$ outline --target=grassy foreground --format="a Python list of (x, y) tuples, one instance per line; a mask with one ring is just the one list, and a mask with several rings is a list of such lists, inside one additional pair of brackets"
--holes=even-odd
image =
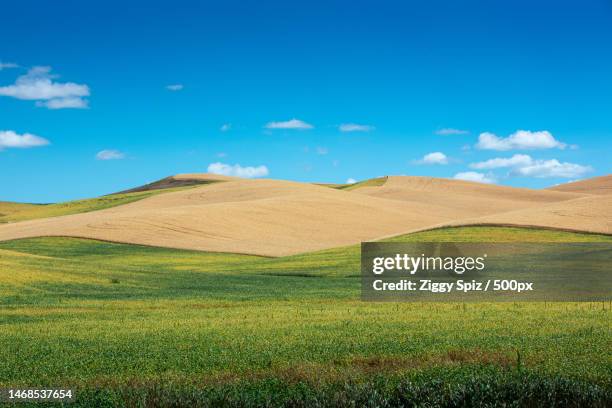
[[(504, 401), (511, 405), (604, 406), (612, 403), (610, 303), (368, 303), (359, 301), (359, 247), (348, 247), (277, 259), (252, 256), (174, 250), (64, 238), (39, 238), (0, 243), (0, 386), (69, 386), (77, 388), (76, 406), (408, 406), (452, 406), (491, 405)], [(515, 228), (468, 227), (430, 231), (392, 239), (407, 241), (489, 241), (546, 242), (612, 241), (611, 237)]]

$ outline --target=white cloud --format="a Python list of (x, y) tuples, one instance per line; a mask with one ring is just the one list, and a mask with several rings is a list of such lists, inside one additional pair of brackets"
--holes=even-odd
[(52, 81), (58, 76), (50, 74), (51, 68), (43, 66), (35, 66), (28, 71), (25, 75), (19, 76), (14, 84), (8, 86), (0, 87), (0, 95), (12, 97), (24, 100), (30, 100), (45, 101), (37, 103), (40, 106), (44, 106), (51, 109), (70, 108), (83, 108), (87, 107), (88, 101), (82, 98), (90, 95), (89, 87), (86, 85), (69, 82), (64, 83)]
[(78, 109), (87, 108), (88, 104), (86, 100), (78, 97), (69, 97), (67, 98), (58, 98), (52, 99), (45, 101), (37, 101), (36, 106), (42, 107), (46, 107), (49, 109), (51, 109), (77, 108)]
[(428, 154), (427, 154), (420, 160), (416, 161), (417, 164), (429, 164), (427, 165), (436, 164), (444, 165), (448, 164), (448, 158), (444, 153), (440, 152), (433, 152)]
[(346, 123), (339, 126), (339, 130), (342, 132), (368, 132), (374, 130), (375, 128), (374, 126), (357, 124), (353, 123)]
[(352, 178), (348, 178), (345, 183), (346, 184), (355, 184), (357, 181), (356, 180)]
[(462, 135), (469, 134), (469, 131), (452, 128), (443, 128), (436, 131), (435, 134), (440, 135)]
[(496, 181), (493, 175), (488, 175), (477, 172), (469, 171), (467, 172), (462, 172), (455, 174), (454, 179), (459, 180), (469, 181), (483, 183), (488, 184), (495, 183)]
[(103, 150), (97, 153), (96, 155), (96, 159), (101, 160), (117, 160), (126, 158), (124, 153), (117, 150), (113, 150), (111, 149), (109, 150)]
[(18, 68), (19, 66), (18, 64), (12, 63), (4, 63), (0, 61), (0, 71), (2, 71), (4, 69), (14, 68)]
[(0, 150), (3, 150), (5, 148), (28, 148), (49, 145), (50, 143), (48, 140), (33, 134), (25, 133), (21, 135), (11, 130), (0, 130)]
[(480, 134), (478, 143), (476, 144), (476, 148), (486, 150), (493, 150), (504, 151), (516, 149), (530, 150), (535, 149), (550, 149), (552, 148), (565, 149), (568, 145), (555, 139), (549, 131), (537, 131), (535, 132), (523, 130), (519, 130), (505, 138), (499, 137), (492, 133), (486, 132)]
[(485, 161), (469, 164), (472, 169), (484, 169), (511, 168), (510, 175), (514, 175), (541, 178), (553, 177), (572, 178), (580, 177), (588, 172), (592, 171), (592, 167), (566, 162), (560, 162), (555, 159), (545, 160), (533, 159), (530, 155), (516, 154), (509, 158), (496, 158)]
[(243, 167), (239, 164), (232, 165), (219, 162), (217, 162), (209, 165), (207, 170), (209, 173), (247, 178), (263, 177), (269, 174), (268, 168), (264, 165), (257, 166), (251, 167), (252, 166)]
[(307, 123), (301, 120), (295, 118), (287, 121), (270, 122), (265, 125), (265, 128), (270, 129), (301, 129), (299, 130), (308, 129), (312, 129), (313, 125)]
[(170, 91), (179, 91), (183, 89), (184, 87), (184, 85), (182, 84), (173, 84), (165, 86), (167, 87), (165, 88)]
[(320, 155), (324, 155), (328, 154), (328, 149), (324, 147), (317, 147), (316, 150), (317, 154)]
[(225, 123), (227, 124), (223, 124), (220, 128), (220, 131), (225, 132), (229, 131), (231, 128), (233, 126), (229, 123)]
[(470, 168), (477, 169), (491, 169), (522, 166), (531, 164), (534, 160), (528, 155), (520, 154), (516, 154), (509, 158), (496, 158), (481, 162), (474, 163), (470, 164)]
[(530, 164), (514, 169), (512, 174), (517, 174), (523, 176), (542, 178), (560, 177), (561, 178), (578, 178), (593, 170), (591, 166), (585, 166), (573, 163), (561, 162), (555, 159), (549, 160), (537, 160)]

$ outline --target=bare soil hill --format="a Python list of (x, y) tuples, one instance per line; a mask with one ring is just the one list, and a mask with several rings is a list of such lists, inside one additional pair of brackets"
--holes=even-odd
[(559, 185), (548, 188), (549, 191), (570, 192), (575, 193), (590, 194), (603, 195), (612, 194), (612, 175), (605, 175), (607, 176), (602, 176)]
[(427, 177), (399, 176), (389, 176), (383, 185), (376, 187), (364, 187), (354, 190), (354, 193), (415, 204), (435, 204), (444, 208), (457, 219), (477, 215), (484, 215), (538, 206), (547, 203), (569, 200), (584, 196), (580, 194), (501, 186), (456, 180)]
[(518, 210), (471, 219), (460, 220), (450, 224), (452, 225), (491, 225), (524, 226), (596, 233), (612, 234), (612, 195), (593, 195), (567, 201), (552, 203), (538, 207)]
[(452, 220), (452, 214), (445, 214), (444, 208), (433, 205), (418, 205), (364, 196), (320, 186), (279, 180), (238, 180), (213, 184), (147, 198), (134, 203), (95, 212), (9, 224), (0, 227), (0, 240), (40, 236), (71, 236), (140, 244), (212, 251), (246, 253), (276, 256), (346, 245), (438, 222)]
[[(451, 223), (492, 223), (551, 226), (559, 223), (562, 228), (609, 233), (609, 203), (604, 195), (601, 200), (588, 201), (589, 195), (543, 190), (520, 189), (452, 180), (417, 177), (389, 177), (383, 184), (346, 191), (317, 185), (279, 180), (226, 178), (221, 176), (221, 182), (153, 196), (132, 203), (93, 212), (0, 225), (0, 240), (42, 236), (69, 236), (148, 245), (199, 250), (279, 256), (347, 245)], [(211, 175), (180, 175), (175, 178), (210, 180)]]

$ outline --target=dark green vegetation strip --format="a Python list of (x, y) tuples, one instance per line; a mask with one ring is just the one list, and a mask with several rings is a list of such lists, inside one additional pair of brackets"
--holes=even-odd
[[(416, 303), (365, 303), (359, 301), (359, 248), (349, 247), (275, 259), (252, 256), (175, 250), (66, 238), (37, 238), (0, 243), (0, 386), (35, 385), (72, 385), (82, 390), (80, 406), (166, 406), (176, 399), (178, 406), (252, 405), (291, 406), (395, 406), (419, 401), (442, 406), (478, 405), (501, 399), (514, 404), (539, 406), (542, 401), (556, 401), (558, 406), (606, 404), (610, 398), (612, 359), (609, 303), (428, 304)], [(611, 241), (611, 237), (516, 228), (466, 227), (431, 231), (400, 237), (393, 240), (550, 242)]]
[(71, 407), (278, 407), (459, 407), (490, 407), (505, 406), (528, 407), (583, 407), (604, 408), (612, 405), (612, 394), (603, 387), (565, 378), (549, 377), (526, 371), (502, 371), (489, 367), (465, 367), (440, 370), (429, 370), (396, 377), (375, 375), (363, 382), (354, 381), (319, 384), (275, 378), (220, 384), (179, 384), (171, 382), (145, 382), (135, 381), (129, 384), (112, 387), (78, 389), (76, 401)]

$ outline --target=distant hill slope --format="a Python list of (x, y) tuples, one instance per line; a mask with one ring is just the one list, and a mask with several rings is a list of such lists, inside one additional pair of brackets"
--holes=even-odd
[(548, 188), (547, 190), (552, 191), (567, 192), (587, 194), (603, 195), (612, 194), (612, 175), (605, 175), (607, 176), (602, 176), (559, 185)]
[[(287, 255), (353, 244), (368, 240), (469, 220), (474, 223), (483, 222), (550, 226), (556, 223), (565, 228), (562, 217), (553, 217), (568, 204), (576, 213), (571, 229), (610, 233), (605, 220), (610, 209), (603, 203), (579, 205), (582, 194), (542, 190), (520, 189), (452, 180), (417, 177), (389, 177), (384, 184), (347, 191), (310, 184), (278, 180), (223, 178), (224, 182), (159, 194), (131, 203), (93, 212), (5, 225), (0, 225), (0, 240), (42, 236), (69, 236), (166, 247), (275, 256)], [(495, 220), (494, 215), (522, 210), (534, 216), (518, 215), (509, 220), (506, 215)], [(175, 177), (210, 179), (210, 175), (184, 175)], [(544, 213), (537, 213), (538, 208), (543, 208)]]
[(223, 252), (231, 252), (278, 256), (351, 244), (385, 235), (404, 232), (406, 229), (452, 219), (434, 205), (414, 206), (399, 202), (357, 195), (353, 193), (309, 184), (277, 180), (258, 179), (229, 181), (151, 197), (137, 202), (92, 213), (78, 214), (62, 217), (28, 221), (0, 226), (0, 240), (40, 236), (70, 236), (149, 245)]
[(498, 225), (542, 227), (572, 231), (581, 231), (612, 234), (612, 195), (593, 195), (566, 201), (551, 203), (537, 207), (512, 211), (471, 219), (460, 220), (450, 224), (454, 225)]
[(231, 180), (236, 178), (232, 177), (206, 173), (207, 174), (181, 174), (167, 177), (145, 185), (118, 192), (115, 194), (120, 194), (136, 192), (156, 190), (192, 186), (205, 184), (209, 184), (217, 182)]
[(356, 182), (348, 184), (340, 184), (318, 183), (313, 184), (318, 185), (336, 189), (349, 191), (365, 187), (381, 186), (384, 185), (387, 180), (388, 176), (382, 176), (384, 177), (379, 177)]
[(149, 184), (120, 192), (99, 197), (48, 204), (31, 204), (8, 202), (0, 202), (0, 224), (5, 223), (16, 222), (35, 219), (61, 216), (101, 210), (134, 202), (157, 194), (178, 191), (199, 185), (209, 184), (217, 182), (238, 179), (233, 177), (210, 174), (181, 174), (174, 176), (168, 177)]
[(9, 202), (0, 201), (0, 224), (5, 219), (9, 218), (15, 214), (22, 212), (31, 210), (35, 209), (40, 206), (36, 204), (21, 203)]
[(100, 197), (49, 204), (27, 204), (4, 202), (0, 202), (0, 224), (43, 218), (55, 217), (95, 211), (135, 202), (159, 193), (175, 191), (189, 187), (174, 187), (176, 188), (162, 190), (140, 191), (128, 193), (118, 193)]
[(389, 176), (383, 186), (371, 187), (364, 187), (354, 190), (354, 193), (387, 199), (422, 205), (434, 204), (446, 209), (447, 213), (453, 215), (455, 219), (477, 215), (483, 215), (537, 206), (547, 203), (569, 200), (583, 196), (581, 194), (536, 190), (454, 180), (428, 177), (400, 176)]

